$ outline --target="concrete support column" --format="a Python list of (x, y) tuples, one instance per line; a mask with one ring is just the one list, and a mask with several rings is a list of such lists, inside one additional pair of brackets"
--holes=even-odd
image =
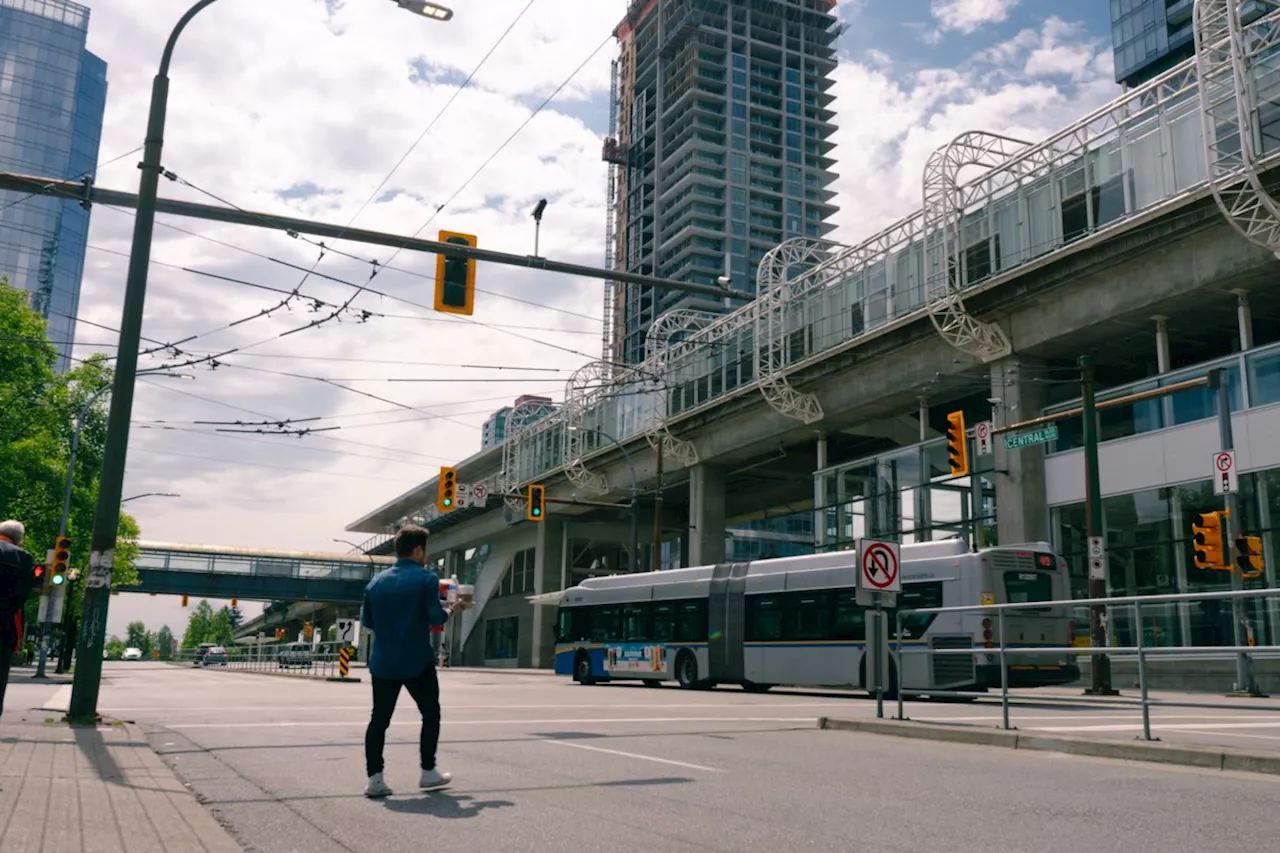
[[(826, 491), (824, 478), (815, 477), (814, 490), (815, 511), (813, 515), (814, 531), (814, 542), (816, 549), (820, 552), (825, 549), (827, 524)], [(819, 433), (816, 446), (816, 457), (817, 470), (821, 471), (827, 468), (829, 464), (828, 455), (828, 441), (825, 433)]]
[(1240, 350), (1245, 351), (1252, 349), (1254, 345), (1253, 323), (1248, 290), (1235, 290), (1231, 291), (1237, 296), (1237, 308)]
[[(1014, 451), (1007, 451), (1000, 435), (993, 443), (996, 491), (996, 512), (998, 540), (1001, 545), (1050, 540), (1049, 517), (1046, 498), (1044, 446), (1033, 446)], [(1040, 416), (1046, 401), (1045, 384), (1034, 381), (1044, 376), (1043, 363), (1021, 357), (1010, 357), (993, 365), (991, 371), (992, 397), (1000, 401), (997, 427)]]
[(1157, 315), (1150, 318), (1156, 322), (1156, 335), (1157, 367), (1158, 373), (1163, 374), (1168, 372), (1170, 368), (1170, 348), (1167, 322), (1168, 318), (1161, 315)]
[(707, 464), (700, 464), (693, 467), (690, 472), (689, 562), (685, 565), (709, 565), (724, 562), (726, 557), (725, 540), (726, 534), (725, 473), (722, 468)]
[[(566, 522), (549, 518), (538, 525), (537, 543), (535, 547), (534, 596), (560, 589), (560, 581), (565, 554), (564, 549)], [(531, 666), (548, 669), (554, 665), (554, 621), (556, 617), (556, 608), (534, 603), (532, 610), (532, 639)]]

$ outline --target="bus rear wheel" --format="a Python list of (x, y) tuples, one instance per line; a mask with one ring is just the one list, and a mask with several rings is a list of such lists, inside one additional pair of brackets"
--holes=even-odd
[(701, 685), (698, 676), (698, 670), (696, 658), (689, 650), (684, 650), (678, 655), (675, 668), (676, 680), (680, 687), (687, 689), (698, 689)]

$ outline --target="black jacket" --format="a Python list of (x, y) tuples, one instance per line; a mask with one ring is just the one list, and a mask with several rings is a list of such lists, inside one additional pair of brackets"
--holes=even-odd
[(36, 585), (34, 573), (35, 561), (31, 554), (5, 539), (0, 538), (0, 648), (15, 649), (21, 640), (23, 632), (22, 617), (23, 608)]

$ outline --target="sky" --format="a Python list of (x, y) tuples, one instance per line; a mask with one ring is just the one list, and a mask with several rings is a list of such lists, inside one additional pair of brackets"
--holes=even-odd
[[(152, 249), (140, 368), (184, 375), (141, 378), (135, 397), (125, 494), (177, 493), (129, 503), (147, 541), (344, 552), (367, 537), (343, 532), (346, 525), (479, 449), (481, 424), (492, 411), (529, 392), (560, 398), (570, 372), (601, 354), (602, 282), (511, 267), (480, 265), (474, 317), (460, 320), (430, 311), (435, 257), (352, 242), (295, 238), (276, 231), (160, 215)], [(161, 195), (433, 239), (440, 228), (478, 235), (480, 247), (532, 254), (534, 205), (546, 197), (540, 254), (596, 267), (604, 264), (606, 172), (599, 153), (608, 127), (609, 66), (626, 0), (455, 0), (454, 19), (444, 24), (413, 17), (388, 0), (228, 0), (203, 11), (183, 34), (174, 56), (163, 165), (176, 180), (162, 180)], [(921, 206), (921, 173), (928, 155), (962, 132), (979, 128), (1035, 142), (1115, 97), (1106, 0), (842, 0), (837, 81), (838, 241), (857, 242)], [(92, 0), (88, 48), (108, 61), (109, 90), (97, 185), (135, 192), (151, 82), (165, 39), (185, 4), (167, 0)], [(99, 205), (93, 211), (75, 354), (115, 353), (133, 215)], [(180, 631), (187, 619), (174, 597), (113, 596), (109, 631), (119, 634), (132, 617)], [(306, 436), (227, 432), (288, 419)], [(215, 363), (185, 364), (221, 352)]]

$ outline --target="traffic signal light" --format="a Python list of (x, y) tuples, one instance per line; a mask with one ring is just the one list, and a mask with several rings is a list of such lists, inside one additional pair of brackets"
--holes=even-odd
[(539, 521), (543, 520), (545, 507), (545, 486), (534, 484), (528, 486), (527, 499), (527, 519), (533, 521)]
[[(434, 310), (455, 314), (472, 315), (474, 306), (474, 292), (476, 260), (438, 253), (437, 258), (435, 299)], [(477, 236), (441, 230), (437, 239), (441, 242), (473, 247), (477, 245)]]
[(456, 471), (453, 467), (442, 467), (439, 474), (438, 483), (437, 509), (442, 512), (451, 512), (455, 509)]
[(1243, 578), (1255, 578), (1261, 576), (1264, 568), (1262, 542), (1260, 538), (1251, 536), (1240, 536), (1235, 539), (1236, 551), (1236, 566)]
[(185, 609), (188, 605), (188, 596), (184, 594), (181, 599), (181, 606)]
[(969, 471), (967, 452), (967, 440), (964, 413), (960, 411), (956, 411), (947, 415), (947, 442), (950, 470), (951, 475), (956, 477), (968, 475)]
[(64, 583), (69, 564), (71, 543), (68, 537), (61, 535), (56, 538), (53, 551), (52, 572), (51, 583), (56, 586)]
[(238, 605), (238, 601), (235, 597), (230, 600), (230, 606), (232, 609), (236, 609)]
[(41, 564), (34, 565), (33, 575), (37, 585), (43, 589), (46, 582), (46, 567)]
[(1195, 544), (1194, 563), (1197, 568), (1206, 569), (1231, 569), (1226, 556), (1222, 528), (1223, 522), (1230, 514), (1226, 511), (1197, 514), (1193, 520), (1192, 531)]

